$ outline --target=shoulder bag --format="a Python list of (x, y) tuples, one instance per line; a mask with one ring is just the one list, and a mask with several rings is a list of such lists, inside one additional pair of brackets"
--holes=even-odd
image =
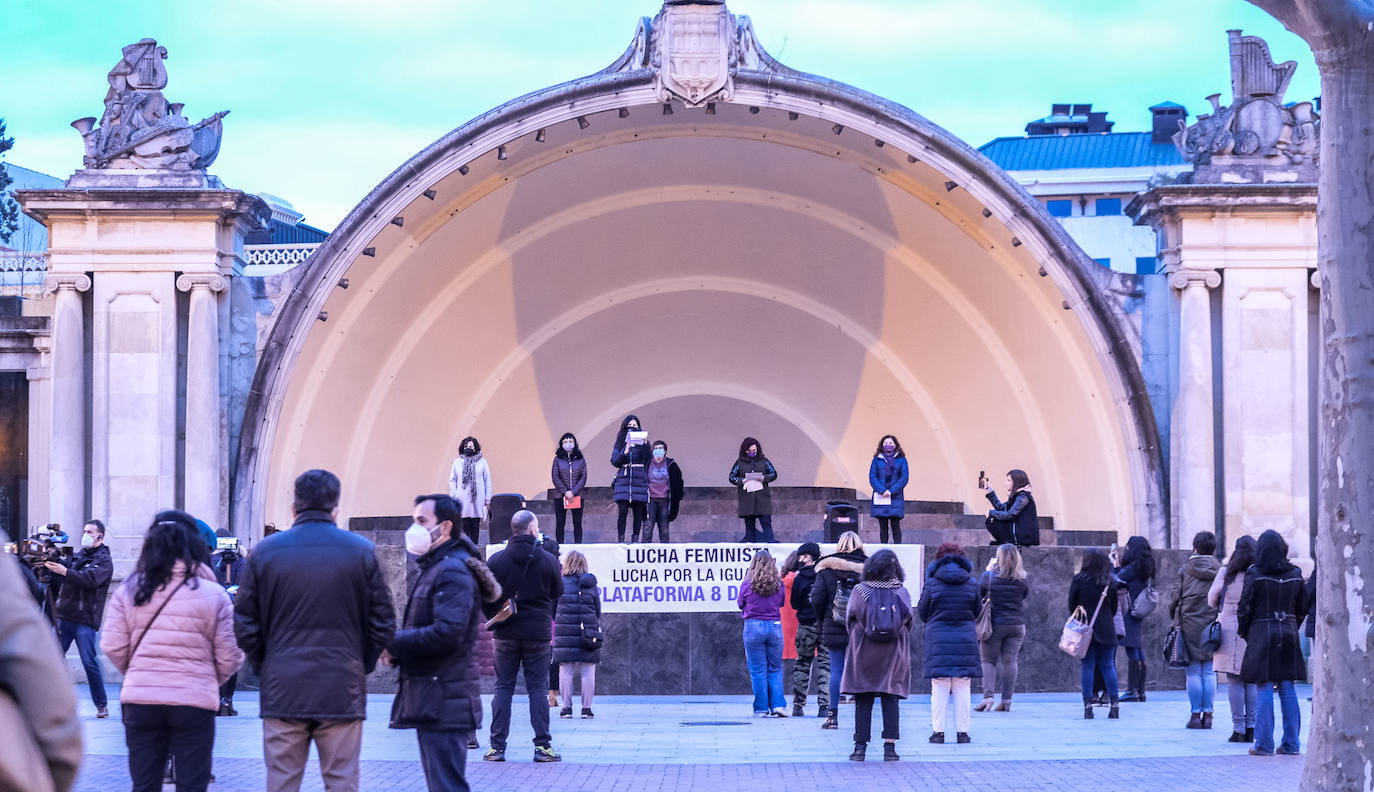
[(1205, 628), (1201, 636), (1200, 646), (1205, 652), (1214, 653), (1220, 648), (1222, 640), (1221, 611), (1225, 605), (1226, 590), (1230, 581), (1223, 579), (1216, 619)]
[(503, 602), (501, 608), (490, 618), (485, 623), (485, 628), (490, 631), (494, 627), (512, 618), (517, 612), (516, 600), (519, 588), (529, 571), (530, 567), (534, 565), (539, 548), (535, 547), (536, 555), (531, 557), (525, 567), (516, 586), (512, 591), (512, 595)]
[[(1181, 624), (1176, 608), (1173, 615), (1173, 623), (1166, 635), (1163, 646), (1164, 661), (1169, 668), (1186, 668), (1191, 662), (1191, 657), (1185, 640), (1182, 635)], [(1180, 588), (1182, 584), (1182, 572), (1180, 572)]]

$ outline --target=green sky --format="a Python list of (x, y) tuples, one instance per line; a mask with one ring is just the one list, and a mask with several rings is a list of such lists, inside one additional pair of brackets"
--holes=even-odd
[[(79, 165), (82, 144), (70, 121), (100, 114), (107, 73), (125, 44), (150, 36), (169, 49), (167, 97), (194, 119), (228, 108), (222, 152), (213, 169), (230, 187), (285, 196), (314, 224), (330, 230), (382, 178), (424, 146), (463, 122), (518, 95), (602, 69), (627, 47), (638, 17), (657, 12), (657, 0), (503, 0), (306, 0), (211, 2), (91, 2), (0, 0), (0, 111), (17, 143), (7, 160), (64, 178)], [(1316, 71), (1306, 45), (1243, 0), (731, 0), (731, 11), (750, 16), (765, 48), (789, 66), (839, 80), (905, 104), (976, 146), (998, 136), (1021, 134), (1027, 121), (1047, 114), (1050, 102), (1091, 102), (1125, 131), (1148, 128), (1147, 106), (1168, 99), (1199, 112), (1214, 91), (1229, 99), (1228, 27), (1268, 38), (1275, 60), (1295, 59), (1300, 65), (1286, 99), (1307, 100), (1319, 93)]]

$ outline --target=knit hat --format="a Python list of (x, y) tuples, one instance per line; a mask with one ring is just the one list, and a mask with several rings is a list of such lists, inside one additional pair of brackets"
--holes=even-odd
[(798, 555), (809, 555), (814, 559), (819, 559), (821, 556), (820, 546), (814, 542), (807, 542), (800, 545), (797, 551)]

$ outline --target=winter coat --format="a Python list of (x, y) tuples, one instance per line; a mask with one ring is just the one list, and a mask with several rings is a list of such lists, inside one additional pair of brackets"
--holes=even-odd
[(978, 595), (981, 608), (981, 599), (990, 598), (992, 610), (992, 623), (994, 627), (1025, 625), (1024, 604), (1029, 592), (1029, 586), (1025, 580), (1003, 577), (992, 571), (987, 571), (980, 577)]
[(1315, 639), (1316, 621), (1317, 614), (1316, 599), (1316, 581), (1317, 571), (1315, 566), (1306, 583), (1306, 591), (1308, 607), (1308, 615), (1305, 621), (1304, 631), (1309, 639)]
[(113, 593), (100, 642), (101, 650), (124, 676), (120, 697), (121, 704), (184, 706), (213, 711), (219, 709), (219, 688), (245, 661), (234, 635), (233, 603), (208, 566), (198, 565), (188, 581), (184, 562), (176, 561), (170, 578), (141, 606), (134, 602), (141, 575), (132, 575)]
[(476, 654), (479, 675), (485, 677), (495, 677), (495, 647), (492, 632), (486, 628), (485, 619), (479, 627)]
[(59, 586), (55, 603), (54, 612), (57, 619), (100, 629), (108, 591), (113, 575), (112, 555), (108, 546), (102, 544), (96, 547), (78, 551), (66, 565), (68, 570), (66, 575), (51, 577)]
[[(13, 720), (18, 728), (0, 739), (0, 789), (34, 792), (67, 792), (72, 788), (82, 759), (82, 731), (76, 708), (75, 694), (50, 621), (31, 602), (17, 560), (10, 554), (0, 552), (0, 632), (0, 720)], [(0, 531), (0, 542), (6, 539)]]
[(855, 585), (861, 579), (863, 566), (867, 556), (862, 549), (849, 553), (826, 556), (816, 563), (816, 580), (811, 589), (810, 601), (821, 627), (821, 644), (830, 649), (844, 649), (849, 642), (848, 629), (845, 624), (832, 618), (832, 603), (842, 580)]
[(560, 449), (554, 457), (551, 469), (551, 477), (554, 493), (551, 499), (561, 499), (566, 492), (576, 496), (581, 494), (587, 483), (587, 468), (586, 461), (580, 451), (575, 451), (571, 458)]
[(623, 421), (611, 453), (610, 461), (618, 470), (613, 483), (613, 496), (615, 501), (648, 502), (648, 465), (651, 460), (651, 447), (646, 443), (633, 446), (627, 451), (625, 446), (628, 429), (627, 424), (632, 418), (638, 422), (637, 416), (626, 416)]
[(1190, 658), (1194, 662), (1206, 662), (1212, 659), (1212, 653), (1202, 647), (1202, 633), (1217, 619), (1217, 609), (1208, 603), (1208, 593), (1220, 567), (1220, 562), (1213, 556), (1192, 555), (1181, 568), (1179, 585), (1175, 588), (1169, 612), (1180, 625)]
[(782, 607), (785, 601), (786, 593), (780, 582), (778, 589), (771, 594), (767, 595), (754, 591), (751, 580), (745, 579), (741, 584), (737, 598), (737, 605), (742, 613), (742, 617), (746, 620), (780, 621)]
[[(841, 692), (847, 694), (876, 693), (905, 698), (910, 694), (911, 666), (910, 635), (913, 624), (913, 619), (909, 593), (899, 581), (865, 581), (856, 586), (849, 601), (846, 622), (848, 641), (845, 653), (845, 662), (841, 683)], [(864, 634), (868, 610), (872, 606), (871, 599), (879, 588), (895, 593), (902, 612), (901, 625), (895, 640), (881, 641), (870, 639)]]
[(925, 622), (924, 659), (923, 667), (925, 678), (975, 678), (983, 676), (975, 623), (981, 606), (977, 582), (972, 578), (972, 563), (964, 556), (950, 554), (934, 561), (928, 566), (917, 609), (918, 616)]
[(1246, 643), (1238, 634), (1237, 610), (1244, 586), (1244, 572), (1238, 573), (1228, 585), (1225, 580), (1229, 570), (1228, 566), (1223, 566), (1218, 571), (1208, 592), (1208, 604), (1218, 610), (1221, 627), (1221, 643), (1212, 658), (1214, 672), (1236, 676), (1240, 676)]
[(1242, 595), (1237, 608), (1238, 635), (1247, 642), (1240, 677), (1247, 683), (1261, 683), (1305, 679), (1307, 675), (1298, 634), (1298, 625), (1306, 617), (1309, 607), (1305, 582), (1299, 569), (1292, 565), (1277, 571), (1261, 572), (1256, 564), (1246, 572)]
[(550, 641), (559, 598), (563, 592), (562, 580), (557, 556), (537, 544), (531, 534), (512, 536), (505, 549), (493, 555), (488, 562), (488, 566), (501, 584), (502, 594), (498, 600), (484, 606), (488, 619), (499, 611), (505, 599), (515, 596), (516, 613), (507, 620), (493, 627), (493, 637), (502, 640)]
[(499, 584), (480, 561), (478, 548), (465, 536), (459, 534), (420, 556), (416, 562), (418, 570), (408, 599), (402, 623), (387, 648), (399, 669), (399, 687), (391, 709), (390, 728), (474, 731), (481, 727), (480, 676), (477, 667), (476, 649), (481, 619), (481, 601), (499, 598)]
[(788, 601), (791, 607), (795, 612), (798, 624), (813, 625), (817, 622), (817, 611), (811, 602), (811, 593), (817, 579), (817, 570), (815, 565), (798, 568), (792, 583)]
[[(1114, 577), (1109, 577), (1106, 597), (1101, 603), (1101, 607), (1096, 620), (1093, 624), (1092, 640), (1106, 646), (1117, 646), (1117, 638), (1113, 620), (1117, 609), (1119, 584)], [(1103, 585), (1080, 572), (1072, 579), (1069, 590), (1068, 604), (1071, 614), (1078, 605), (1083, 607), (1086, 614), (1085, 618), (1091, 620), (1103, 593)]]
[[(736, 487), (738, 492), (738, 517), (772, 515), (772, 510), (770, 488), (770, 484), (777, 479), (777, 472), (769, 460), (761, 454), (752, 459), (741, 457), (733, 465), (728, 478), (730, 483)], [(759, 473), (763, 475), (763, 489), (755, 492), (746, 492), (744, 488), (747, 473)]]
[(600, 631), (601, 605), (597, 578), (588, 572), (578, 576), (567, 576), (562, 579), (562, 592), (555, 617), (553, 643), (553, 661), (560, 664), (569, 663), (600, 663), (600, 649), (586, 649), (582, 642), (584, 631)]
[(994, 492), (990, 490), (985, 495), (993, 507), (987, 515), (994, 520), (1009, 524), (1007, 539), (1019, 546), (1036, 546), (1040, 545), (1038, 516), (1034, 499), (1031, 493), (1023, 490), (1013, 494), (1009, 503), (1001, 502)]
[[(1148, 584), (1150, 579), (1146, 576), (1143, 563), (1137, 560), (1115, 570), (1115, 575), (1120, 584), (1126, 588), (1132, 603), (1144, 590)], [(1128, 610), (1123, 616), (1123, 622), (1125, 629), (1125, 638), (1122, 645), (1128, 648), (1143, 648), (1143, 620), (1132, 616)]]
[(909, 468), (907, 460), (904, 456), (896, 457), (890, 465), (882, 454), (873, 457), (870, 467), (869, 481), (874, 494), (880, 494), (885, 491), (891, 492), (891, 504), (884, 506), (870, 505), (870, 514), (874, 517), (903, 517), (905, 512), (904, 489), (909, 480)]
[(355, 720), (366, 718), (366, 677), (395, 633), (395, 617), (388, 586), (376, 559), (374, 544), (359, 535), (337, 528), (328, 512), (312, 510), (299, 513), (290, 529), (263, 539), (247, 559), (235, 603), (235, 631), (239, 644), (260, 676), (260, 713), (263, 718), (313, 720)]
[(470, 493), (462, 480), (464, 457), (460, 455), (453, 462), (449, 478), (449, 494), (460, 506), (462, 519), (486, 519), (487, 505), (491, 500), (493, 493), (489, 464), (485, 458), (479, 458), (474, 464), (475, 493)]

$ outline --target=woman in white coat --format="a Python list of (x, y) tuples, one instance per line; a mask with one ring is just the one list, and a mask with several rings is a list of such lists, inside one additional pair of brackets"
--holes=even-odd
[(480, 545), (479, 538), (481, 521), (488, 516), (492, 494), (491, 477), (488, 462), (483, 458), (480, 443), (472, 436), (463, 439), (459, 446), (459, 455), (453, 462), (449, 478), (450, 496), (460, 505), (462, 516), (460, 522), (462, 531), (476, 544)]
[(1238, 634), (1237, 611), (1244, 585), (1246, 570), (1254, 563), (1257, 548), (1256, 541), (1251, 536), (1241, 536), (1237, 540), (1233, 551), (1215, 578), (1208, 593), (1208, 604), (1218, 610), (1218, 619), (1221, 625), (1221, 643), (1213, 658), (1213, 669), (1220, 675), (1225, 675), (1233, 724), (1233, 733), (1229, 739), (1232, 743), (1253, 742), (1258, 702), (1258, 685), (1244, 683), (1240, 678), (1242, 662), (1246, 651), (1246, 642)]

